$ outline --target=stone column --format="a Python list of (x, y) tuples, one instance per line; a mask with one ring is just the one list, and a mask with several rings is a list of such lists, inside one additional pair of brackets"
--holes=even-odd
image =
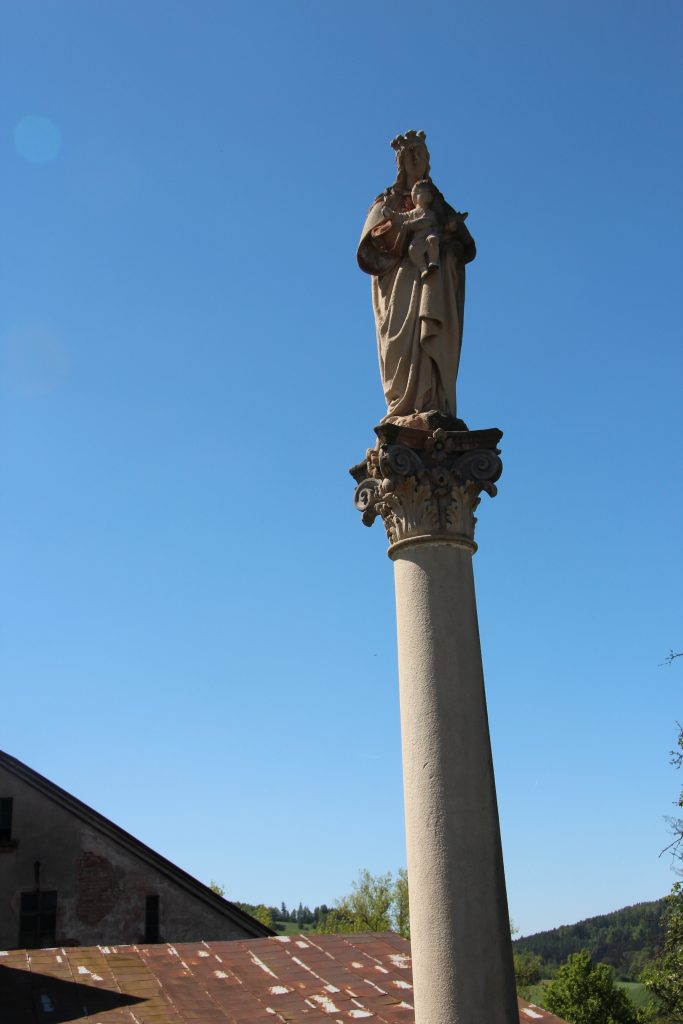
[(395, 569), (404, 790), (416, 1024), (519, 1024), (512, 957), (509, 922), (473, 579), (475, 510), (483, 490), (493, 497), (502, 468), (497, 443), (503, 435), (498, 430), (474, 431), (416, 430), (387, 425), (376, 428), (380, 443), (352, 473), (358, 484), (355, 501), (367, 526), (381, 515), (390, 541), (389, 554)]

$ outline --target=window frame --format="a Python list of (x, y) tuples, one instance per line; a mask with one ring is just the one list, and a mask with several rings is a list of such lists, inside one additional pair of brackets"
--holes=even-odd
[(160, 942), (160, 897), (158, 893), (156, 894), (147, 894), (145, 898), (145, 917), (144, 940), (147, 943), (154, 944)]
[[(20, 893), (19, 930), (18, 949), (31, 949), (50, 948), (56, 945), (56, 930), (58, 895), (57, 890), (44, 890), (36, 889)], [(34, 906), (28, 906), (32, 901)]]
[(13, 807), (14, 797), (0, 797), (0, 844), (10, 844), (13, 840), (12, 834), (13, 812)]

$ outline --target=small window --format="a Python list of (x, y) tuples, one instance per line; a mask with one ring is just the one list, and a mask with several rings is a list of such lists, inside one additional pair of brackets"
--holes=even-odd
[(19, 948), (34, 949), (52, 947), (56, 944), (56, 925), (57, 891), (35, 891), (21, 894)]
[(10, 841), (12, 837), (12, 824), (13, 798), (10, 797), (6, 798), (0, 798), (0, 842), (6, 841)]
[(155, 943), (159, 942), (159, 895), (147, 895), (145, 909), (145, 942), (151, 943)]

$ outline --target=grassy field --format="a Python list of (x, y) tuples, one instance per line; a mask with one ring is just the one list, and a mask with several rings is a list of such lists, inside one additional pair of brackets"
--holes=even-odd
[(542, 982), (530, 988), (527, 997), (528, 1001), (543, 1007), (543, 1000), (544, 982)]
[(278, 921), (274, 929), (279, 935), (290, 935), (299, 934), (303, 932), (310, 932), (312, 929), (310, 925), (300, 925), (295, 922), (288, 921), (284, 922)]
[[(642, 984), (635, 982), (621, 982), (616, 982), (626, 993), (637, 1008), (642, 1008), (647, 1005), (649, 998), (647, 991)], [(542, 982), (529, 990), (528, 1001), (535, 1003), (540, 1006), (544, 1007), (543, 997), (544, 983)]]

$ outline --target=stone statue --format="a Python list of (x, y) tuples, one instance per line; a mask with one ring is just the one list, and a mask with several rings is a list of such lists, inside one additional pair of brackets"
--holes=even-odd
[(415, 235), (408, 248), (408, 254), (420, 271), (423, 280), (431, 269), (439, 268), (440, 236), (438, 219), (434, 211), (430, 208), (433, 201), (433, 189), (431, 184), (426, 178), (414, 184), (410, 194), (415, 208), (407, 212), (395, 212), (387, 203), (382, 206), (382, 215), (391, 222), (394, 227), (404, 226)]
[(465, 265), (476, 257), (475, 244), (464, 222), (468, 214), (455, 211), (431, 181), (429, 156), (424, 132), (412, 130), (392, 140), (398, 168), (396, 181), (373, 202), (365, 222), (357, 255), (360, 268), (372, 276), (372, 295), (377, 334), (380, 370), (388, 411), (382, 422), (407, 427), (443, 427), (447, 429), (467, 429), (456, 417), (456, 383), (462, 340), (465, 288)]

